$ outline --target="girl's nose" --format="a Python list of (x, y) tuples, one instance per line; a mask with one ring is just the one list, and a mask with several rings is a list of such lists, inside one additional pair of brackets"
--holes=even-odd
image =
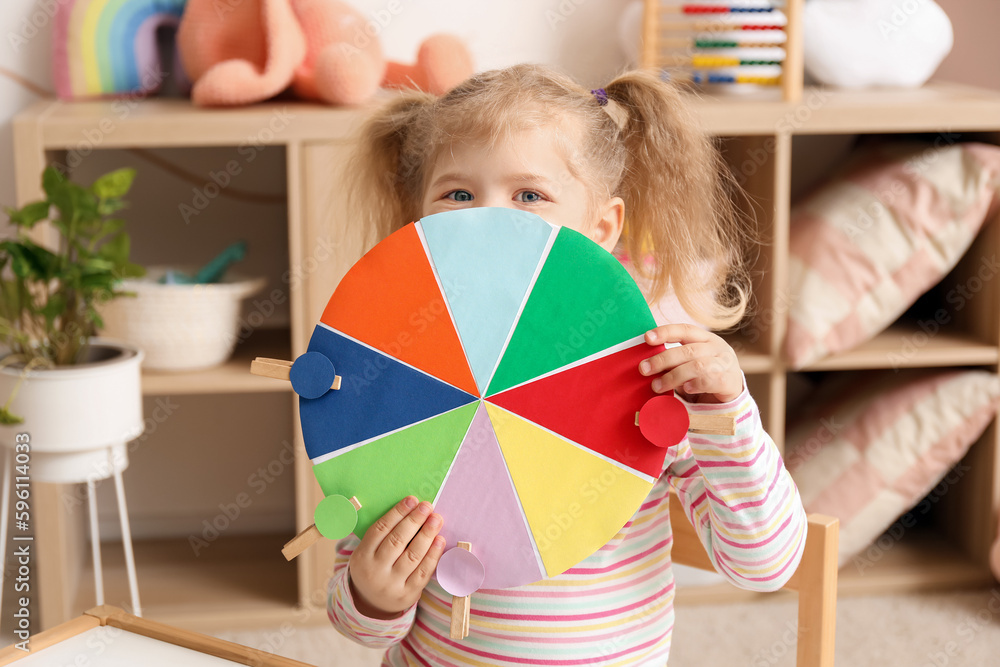
[(503, 195), (495, 194), (485, 194), (487, 195), (482, 195), (473, 200), (474, 207), (503, 207), (514, 208), (513, 203), (510, 199)]

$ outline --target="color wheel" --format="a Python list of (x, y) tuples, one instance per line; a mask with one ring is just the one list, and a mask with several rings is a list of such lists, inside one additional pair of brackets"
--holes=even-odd
[[(317, 525), (326, 537), (360, 536), (389, 509), (409, 493), (433, 503), (444, 519), (446, 550), (468, 541), (485, 574), (478, 588), (505, 588), (528, 584), (566, 571), (610, 541), (639, 508), (663, 468), (666, 450), (642, 437), (635, 413), (655, 395), (637, 365), (659, 350), (645, 343), (642, 335), (656, 325), (633, 279), (613, 256), (576, 231), (551, 225), (533, 214), (503, 208), (476, 208), (429, 216), (390, 235), (359, 260), (338, 285), (313, 333), (307, 352), (293, 364), (292, 383), (300, 397), (300, 417), (306, 449), (326, 498), (317, 510)], [(324, 504), (342, 496), (360, 501), (356, 522), (345, 526), (324, 515)], [(335, 371), (343, 379), (339, 391), (326, 391)]]

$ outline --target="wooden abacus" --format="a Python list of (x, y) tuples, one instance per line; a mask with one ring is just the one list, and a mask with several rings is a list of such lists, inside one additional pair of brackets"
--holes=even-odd
[(803, 0), (703, 0), (697, 4), (676, 0), (645, 0), (640, 67), (660, 70), (665, 78), (700, 85), (751, 85), (780, 88), (782, 99), (787, 102), (797, 102), (801, 99), (803, 84), (803, 57), (801, 35), (801, 16)]

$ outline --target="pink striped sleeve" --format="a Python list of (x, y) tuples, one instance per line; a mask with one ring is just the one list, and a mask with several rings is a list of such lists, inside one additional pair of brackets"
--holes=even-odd
[(673, 449), (673, 462), (667, 467), (667, 474), (716, 569), (740, 587), (758, 591), (774, 591), (786, 583), (797, 568), (805, 542), (807, 521), (797, 488), (785, 468), (777, 448), (762, 427), (757, 406), (746, 389), (736, 400), (723, 404), (688, 404), (689, 412), (701, 414), (732, 414), (737, 422), (734, 436), (692, 434)]
[(385, 649), (403, 640), (413, 625), (416, 612), (416, 604), (396, 619), (387, 620), (373, 619), (363, 615), (355, 607), (349, 584), (347, 564), (351, 555), (360, 541), (353, 535), (338, 542), (333, 575), (331, 579), (327, 605), (328, 616), (336, 629), (342, 634), (352, 640), (369, 648), (378, 649)]

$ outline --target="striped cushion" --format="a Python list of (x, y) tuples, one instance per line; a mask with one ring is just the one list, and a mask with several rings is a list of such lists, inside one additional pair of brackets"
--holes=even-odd
[[(842, 565), (853, 558), (863, 565), (867, 548), (902, 515), (928, 494), (935, 485), (960, 483), (964, 469), (960, 466), (946, 476), (993, 419), (1000, 397), (1000, 376), (982, 371), (909, 370), (901, 372), (839, 373), (828, 378), (810, 398), (809, 407), (789, 429), (786, 438), (786, 466), (799, 488), (805, 510), (839, 517), (840, 521), (840, 561)], [(930, 508), (920, 504), (910, 518), (900, 520), (897, 532), (902, 533)]]
[(790, 236), (789, 311), (785, 350), (789, 365), (796, 370), (828, 355), (847, 350), (874, 337), (903, 313), (922, 293), (942, 279), (966, 251), (986, 218), (992, 215), (1000, 182), (1000, 148), (984, 144), (966, 143), (939, 148), (910, 142), (861, 151), (840, 174), (792, 210)]

